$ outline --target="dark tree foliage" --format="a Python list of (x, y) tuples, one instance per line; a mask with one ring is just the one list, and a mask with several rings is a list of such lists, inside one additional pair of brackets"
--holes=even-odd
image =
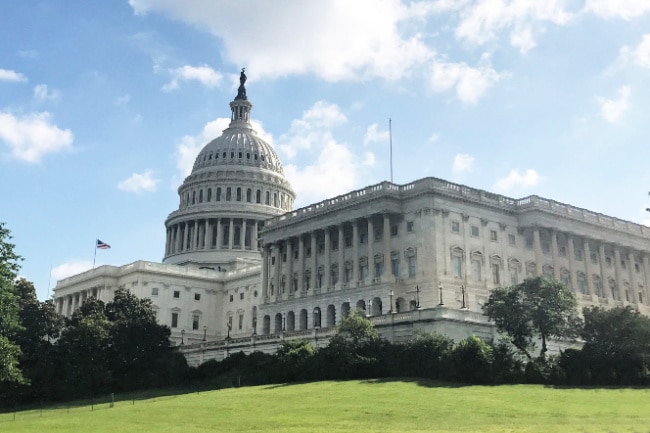
[(585, 342), (582, 352), (582, 358), (586, 361), (584, 365), (590, 366), (589, 375), (594, 383), (605, 384), (638, 384), (647, 383), (650, 379), (650, 319), (629, 307), (618, 307), (608, 310), (597, 307), (583, 309), (584, 325), (581, 335)]
[(22, 258), (14, 252), (15, 245), (9, 242), (11, 238), (9, 230), (0, 221), (0, 389), (9, 383), (23, 383), (24, 379), (19, 366), (19, 360), (21, 353), (20, 347), (15, 343), (16, 333), (22, 329), (20, 324), (18, 300), (14, 284), (19, 268), (18, 263)]
[(528, 279), (519, 285), (494, 289), (483, 307), (484, 314), (494, 321), (499, 331), (506, 334), (509, 338), (512, 344), (531, 360), (533, 359), (532, 352), (535, 346), (534, 341), (538, 337), (541, 341), (540, 357), (544, 357), (547, 350), (547, 341), (551, 338), (568, 338), (576, 336), (580, 328), (580, 321), (576, 312), (577, 302), (572, 292), (560, 282), (539, 277), (532, 279)]

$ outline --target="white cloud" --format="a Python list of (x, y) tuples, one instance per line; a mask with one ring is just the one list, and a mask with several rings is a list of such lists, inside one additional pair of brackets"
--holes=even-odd
[(51, 115), (47, 112), (29, 114), (23, 117), (17, 117), (10, 113), (0, 112), (0, 141), (4, 141), (9, 147), (13, 156), (17, 159), (32, 163), (39, 162), (45, 154), (68, 150), (72, 149), (73, 133), (68, 129), (63, 130), (51, 123)]
[(364, 138), (364, 145), (375, 142), (385, 142), (389, 141), (390, 135), (388, 130), (383, 131), (379, 131), (378, 123), (374, 123), (367, 128)]
[(643, 225), (650, 227), (650, 219), (645, 219), (647, 220), (644, 220), (640, 223)]
[(454, 174), (458, 174), (471, 171), (473, 169), (475, 158), (467, 154), (457, 154), (454, 159), (452, 170)]
[(528, 169), (522, 174), (519, 169), (513, 169), (507, 176), (498, 180), (495, 185), (495, 189), (497, 192), (506, 193), (513, 191), (522, 190), (536, 186), (545, 179), (538, 174), (536, 170), (532, 169)]
[(45, 101), (49, 100), (54, 101), (59, 100), (61, 96), (61, 92), (59, 90), (55, 89), (50, 90), (46, 84), (40, 84), (35, 86), (33, 90), (33, 94), (34, 98), (41, 101)]
[(629, 107), (630, 87), (628, 86), (623, 86), (618, 89), (618, 98), (612, 99), (607, 99), (599, 97), (597, 99), (598, 104), (599, 102), (602, 117), (610, 123), (618, 123)]
[(641, 41), (637, 47), (633, 48), (626, 46), (622, 47), (620, 51), (622, 56), (624, 60), (630, 61), (634, 64), (647, 68), (650, 68), (650, 33), (643, 35)]
[(72, 262), (67, 262), (52, 268), (51, 275), (54, 279), (56, 281), (84, 272), (92, 268), (92, 262), (88, 261), (70, 261)]
[(187, 65), (178, 68), (170, 70), (172, 76), (172, 80), (163, 86), (163, 90), (168, 91), (176, 89), (178, 86), (180, 81), (197, 81), (206, 87), (211, 88), (217, 87), (221, 82), (224, 76), (219, 72), (214, 70), (210, 67), (206, 65), (196, 67)]
[(27, 78), (21, 73), (16, 72), (12, 70), (10, 70), (0, 69), (0, 81), (19, 82), (26, 82)]
[(430, 83), (434, 91), (441, 92), (455, 88), (456, 94), (460, 101), (467, 104), (476, 104), (482, 95), (505, 75), (497, 73), (491, 66), (487, 64), (485, 56), (478, 68), (473, 68), (464, 63), (434, 62), (431, 73), (430, 79)]
[(437, 142), (439, 140), (440, 136), (438, 133), (434, 133), (428, 138), (427, 142), (432, 144)]
[[(177, 145), (176, 153), (175, 157), (177, 162), (177, 166), (183, 179), (191, 173), (196, 157), (200, 151), (208, 142), (221, 135), (223, 130), (227, 128), (230, 122), (230, 118), (218, 118), (207, 123), (199, 134), (195, 136), (184, 136)], [(177, 185), (177, 180), (173, 180), (174, 184)]]
[(159, 180), (154, 178), (151, 170), (147, 170), (142, 173), (134, 173), (128, 178), (118, 183), (118, 188), (124, 191), (137, 193), (146, 192), (155, 192)]
[(584, 11), (591, 13), (604, 18), (619, 18), (625, 20), (630, 20), (650, 12), (650, 3), (646, 0), (586, 0)]
[(113, 104), (118, 107), (127, 106), (130, 101), (131, 97), (130, 94), (125, 94), (123, 95), (118, 97), (113, 100)]
[(190, 2), (180, 2), (172, 0), (129, 0), (135, 14), (161, 13), (186, 23), (206, 29), (223, 41), (222, 58), (231, 63), (244, 66), (258, 77), (279, 77), (294, 74), (314, 74), (328, 81), (355, 80), (377, 77), (394, 80), (407, 76), (413, 67), (425, 63), (431, 56), (431, 50), (423, 43), (420, 31), (425, 29), (422, 19), (433, 12), (432, 8), (424, 7), (420, 4), (406, 5), (397, 0), (356, 0), (352, 2), (343, 0), (308, 2), (300, 0), (240, 2), (225, 0), (201, 0)]
[(278, 141), (281, 143), (277, 148), (289, 159), (294, 158), (299, 151), (304, 150), (311, 149), (316, 145), (330, 140), (332, 135), (331, 130), (332, 129), (347, 122), (347, 117), (342, 113), (337, 105), (322, 101), (318, 101), (304, 113), (300, 119), (296, 119), (292, 121), (289, 131), (281, 136)]

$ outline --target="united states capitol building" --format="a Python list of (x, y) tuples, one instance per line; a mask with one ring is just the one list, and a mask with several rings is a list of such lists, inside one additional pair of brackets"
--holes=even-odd
[(58, 281), (53, 293), (58, 311), (68, 317), (86, 300), (93, 297), (108, 302), (120, 286), (143, 298), (151, 298), (158, 321), (172, 328), (172, 340), (179, 345), (192, 365), (212, 358), (221, 359), (234, 351), (274, 351), (284, 340), (307, 339), (317, 345), (326, 343), (339, 321), (354, 309), (363, 309), (384, 338), (399, 342), (412, 337), (416, 330), (437, 331), (457, 339), (474, 334), (486, 339), (497, 335), (480, 311), (492, 288), (520, 283), (526, 278), (541, 275), (560, 280), (574, 291), (581, 306), (629, 306), (650, 315), (650, 228), (537, 196), (516, 199), (431, 177), (400, 185), (387, 182), (376, 184), (294, 210), (295, 195), (274, 149), (257, 135), (250, 122), (252, 103), (247, 99), (244, 72), (237, 97), (230, 103), (231, 125), (201, 150), (188, 177), (179, 188), (179, 206), (165, 220), (166, 244), (162, 263), (139, 261), (122, 266), (104, 266)]

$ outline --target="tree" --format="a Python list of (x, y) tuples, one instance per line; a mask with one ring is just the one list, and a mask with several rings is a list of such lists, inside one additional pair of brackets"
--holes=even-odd
[(508, 336), (512, 344), (530, 360), (534, 359), (531, 353), (535, 346), (534, 339), (540, 337), (542, 345), (539, 356), (543, 358), (548, 349), (547, 342), (549, 338), (566, 338), (576, 336), (580, 327), (580, 321), (576, 312), (577, 301), (569, 289), (560, 282), (539, 277), (528, 279), (518, 285), (494, 289), (483, 307), (484, 314), (494, 321), (500, 333), (504, 333)]
[(9, 242), (11, 238), (9, 230), (5, 227), (4, 223), (0, 223), (0, 382), (24, 382), (23, 377), (19, 367), (20, 347), (14, 342), (16, 334), (21, 328), (19, 314), (19, 306), (14, 284), (19, 268), (18, 262), (22, 258), (14, 252), (15, 245)]
[(583, 312), (585, 324), (580, 336), (586, 341), (583, 347), (583, 358), (588, 360), (587, 364), (590, 365), (592, 378), (597, 383), (614, 383), (618, 384), (633, 383), (639, 384), (650, 379), (648, 371), (650, 367), (650, 319), (628, 306), (605, 310), (599, 307), (585, 308)]

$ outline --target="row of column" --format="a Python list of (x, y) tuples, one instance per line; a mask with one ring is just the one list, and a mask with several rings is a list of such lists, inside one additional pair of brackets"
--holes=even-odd
[[(265, 245), (263, 249), (263, 293), (269, 297), (269, 283), (273, 284), (276, 289), (275, 293), (281, 292), (282, 277), (286, 278), (284, 290), (291, 292), (316, 286), (317, 279), (322, 277), (318, 275), (319, 264), (324, 270), (320, 286), (326, 288), (334, 286), (341, 288), (344, 280), (342, 276), (345, 271), (345, 252), (346, 232), (351, 235), (352, 261), (351, 265), (352, 275), (350, 281), (356, 282), (364, 278), (359, 275), (359, 246), (363, 243), (367, 244), (368, 267), (373, 266), (375, 254), (383, 252), (383, 263), (379, 263), (385, 271), (390, 268), (391, 252), (391, 225), (389, 213), (363, 220), (355, 220), (348, 222), (303, 234), (270, 244)], [(331, 255), (336, 251), (337, 255), (339, 276), (336, 285), (331, 280)], [(378, 246), (375, 237), (376, 230), (375, 225), (379, 227), (382, 234), (383, 246)], [(297, 248), (297, 267), (298, 281), (294, 283), (294, 260), (295, 248)], [(319, 245), (319, 238), (323, 240), (323, 252), (318, 251)], [(332, 248), (332, 239), (337, 239), (337, 249)], [(305, 274), (308, 269), (312, 271), (308, 282)], [(270, 273), (273, 269), (272, 282)], [(364, 236), (364, 243), (360, 236)], [(309, 249), (310, 255), (305, 251)]]
[(56, 308), (58, 313), (68, 317), (88, 299), (91, 298), (99, 298), (102, 292), (102, 288), (95, 287), (83, 290), (71, 294), (56, 298)]
[[(577, 273), (583, 271), (586, 275), (588, 294), (595, 294), (593, 274), (599, 275), (601, 280), (601, 294), (614, 297), (618, 300), (625, 300), (635, 303), (648, 303), (648, 287), (650, 283), (650, 255), (646, 252), (635, 252), (628, 248), (622, 248), (615, 244), (609, 244), (601, 240), (582, 239), (582, 243), (575, 238), (571, 233), (566, 234), (567, 242), (567, 257), (569, 264), (570, 282), (575, 291), (578, 287)], [(561, 258), (557, 241), (558, 233), (555, 229), (549, 229), (551, 240), (551, 261), (553, 268), (553, 278), (560, 280)], [(537, 275), (543, 275), (544, 258), (539, 227), (533, 227), (533, 246), (535, 257)], [(613, 277), (616, 282), (616, 293), (610, 293), (606, 285), (609, 279), (608, 277)], [(576, 258), (576, 249), (582, 246), (582, 260), (584, 267), (578, 265)], [(597, 245), (597, 263), (592, 263), (592, 243)], [(613, 250), (612, 265), (607, 265), (607, 250)], [(625, 294), (624, 286), (626, 282), (630, 285), (631, 293)], [(622, 263), (623, 259), (627, 262), (624, 270)], [(638, 294), (642, 287), (641, 300)], [(640, 261), (636, 261), (638, 256), (642, 257)], [(640, 272), (636, 271), (638, 265)]]
[(258, 234), (259, 224), (257, 220), (234, 218), (207, 218), (180, 222), (167, 228), (166, 255), (170, 255), (187, 251), (218, 249), (258, 249)]

